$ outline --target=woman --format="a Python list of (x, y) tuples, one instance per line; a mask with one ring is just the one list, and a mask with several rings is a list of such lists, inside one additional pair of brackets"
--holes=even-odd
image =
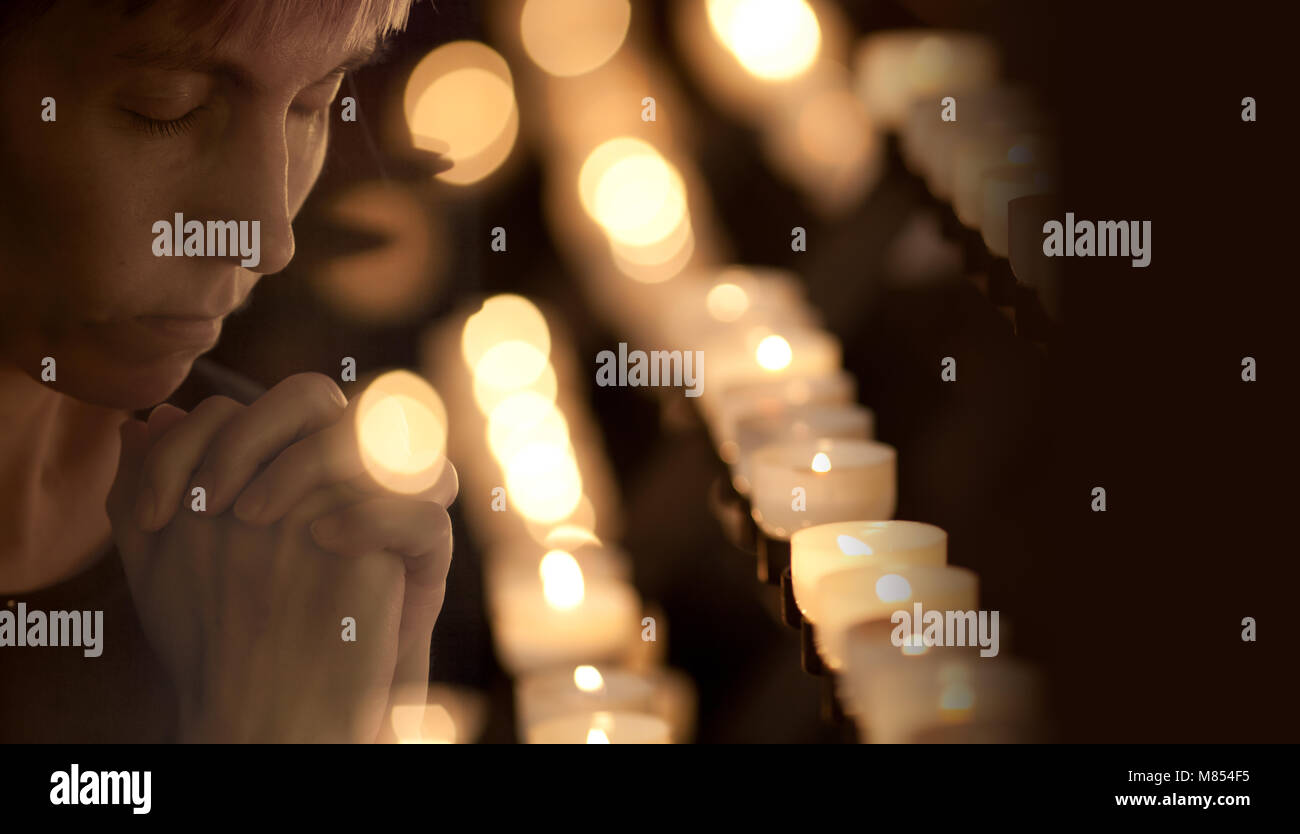
[[(416, 498), (385, 494), (362, 473), (346, 399), (331, 379), (314, 373), (290, 377), (247, 405), (230, 396), (209, 396), (190, 410), (164, 403), (140, 421), (131, 414), (166, 399), (185, 382), (203, 388), (190, 369), (217, 342), (223, 319), (246, 302), (259, 277), (281, 271), (294, 255), (292, 221), (322, 169), (334, 96), (345, 73), (364, 62), (383, 38), (404, 26), (410, 0), (322, 0), (318, 2), (21, 0), (0, 6), (0, 187), (4, 194), (0, 252), (0, 603), (32, 610), (104, 610), (102, 655), (88, 658), (81, 649), (0, 644), (0, 735), (6, 740), (392, 740), (389, 712), (399, 698), (423, 699), (432, 629), (441, 606), (452, 545), (446, 508), (457, 492), (450, 463), (438, 485)], [(258, 222), (260, 256), (156, 256), (154, 225), (178, 214), (190, 219)], [(207, 506), (192, 500), (202, 486)]]

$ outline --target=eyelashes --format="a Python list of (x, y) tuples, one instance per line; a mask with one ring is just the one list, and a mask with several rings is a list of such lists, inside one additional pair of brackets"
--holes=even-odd
[(138, 129), (154, 137), (174, 137), (184, 134), (192, 128), (198, 116), (203, 107), (197, 107), (179, 118), (172, 120), (162, 120), (151, 118), (130, 110), (126, 111)]
[[(146, 116), (129, 109), (125, 110), (137, 128), (153, 137), (172, 138), (182, 135), (192, 129), (200, 112), (208, 108), (199, 106), (179, 118), (171, 120), (161, 120)], [(303, 119), (316, 119), (325, 115), (330, 109), (333, 103), (333, 96), (331, 100), (321, 107), (292, 107), (289, 112)]]

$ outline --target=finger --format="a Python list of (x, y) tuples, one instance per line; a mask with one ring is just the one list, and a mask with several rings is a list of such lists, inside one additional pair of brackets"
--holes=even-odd
[(153, 443), (143, 465), (136, 508), (136, 523), (141, 529), (152, 532), (158, 530), (170, 521), (180, 503), (181, 497), (194, 471), (199, 465), (212, 438), (224, 424), (245, 407), (232, 399), (216, 396), (204, 400), (184, 419), (179, 421)]
[(398, 657), (393, 679), (395, 687), (427, 681), (431, 635), (444, 601), (447, 576), (454, 546), (450, 518), (442, 507), (431, 502), (382, 495), (350, 506), (317, 519), (310, 527), (312, 536), (322, 548), (341, 554), (358, 554), (381, 549), (403, 556), (406, 565), (404, 597), (400, 623)]
[(139, 420), (127, 419), (120, 427), (121, 450), (116, 474), (106, 500), (106, 506), (117, 545), (125, 563), (133, 555), (143, 551), (138, 545), (144, 534), (140, 532), (135, 521), (135, 499), (142, 468), (149, 444), (147, 425)]
[[(235, 516), (249, 524), (269, 524), (278, 521), (306, 494), (313, 489), (345, 481), (362, 492), (386, 493), (382, 486), (368, 476), (361, 458), (354, 422), (349, 416), (356, 406), (350, 406), (344, 417), (328, 428), (298, 442), (282, 452), (244, 490), (235, 503)], [(454, 501), (458, 493), (458, 475), (453, 465), (445, 459), (441, 474), (431, 487), (410, 497), (433, 502), (445, 507)]]
[(283, 451), (245, 487), (235, 503), (234, 514), (242, 521), (253, 524), (269, 524), (277, 521), (313, 489), (349, 481), (363, 488), (367, 486), (362, 478), (364, 469), (352, 425), (345, 412), (345, 417), (329, 427), (295, 443)]
[(343, 555), (386, 550), (404, 558), (406, 569), (406, 587), (403, 622), (407, 622), (408, 611), (428, 620), (430, 629), (440, 609), (452, 552), (452, 535), (450, 519), (445, 509), (431, 502), (388, 496), (380, 496), (349, 505), (319, 518), (310, 525), (311, 536), (321, 548)]
[(164, 403), (155, 407), (149, 415), (147, 420), (148, 438), (150, 445), (155, 442), (187, 415), (186, 411), (168, 403)]
[[(436, 503), (398, 496), (376, 496), (341, 508), (316, 519), (310, 526), (312, 537), (321, 547), (339, 554), (353, 554), (382, 549), (401, 555), (408, 561), (407, 573), (422, 581), (439, 582), (444, 579), (450, 560), (451, 523), (446, 510)], [(431, 554), (445, 558), (426, 559)]]
[(219, 513), (227, 509), (263, 465), (274, 458), (297, 439), (310, 436), (341, 419), (348, 402), (333, 379), (317, 373), (304, 373), (286, 378), (225, 425), (208, 448), (190, 487), (201, 486), (206, 490), (208, 511)]

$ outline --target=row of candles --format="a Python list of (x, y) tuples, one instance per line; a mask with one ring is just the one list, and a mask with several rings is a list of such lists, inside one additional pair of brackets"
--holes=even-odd
[(663, 613), (645, 605), (633, 585), (629, 558), (610, 542), (618, 535), (617, 496), (582, 397), (576, 390), (571, 339), (530, 300), (514, 294), (484, 299), (479, 309), (450, 317), (429, 331), (424, 349), (425, 369), (457, 409), (450, 417), (450, 455), (461, 464), (465, 511), (479, 542), (485, 544), (484, 583), (489, 624), (498, 661), (515, 682), (516, 724), (520, 740), (532, 743), (681, 743), (692, 739), (695, 704), (694, 686), (684, 674), (663, 666), (668, 625)]
[[(634, 43), (628, 42), (600, 69), (576, 81), (536, 75), (534, 88), (550, 110), (551, 219), (594, 301), (622, 330), (645, 345), (703, 350), (703, 393), (695, 402), (730, 473), (730, 488), (749, 512), (757, 538), (760, 573), (775, 584), (787, 560), (790, 594), (824, 664), (836, 676), (845, 710), (858, 721), (864, 740), (899, 741), (939, 738), (1004, 740), (1031, 737), (1040, 719), (1037, 674), (1016, 660), (980, 657), (977, 648), (892, 644), (890, 614), (920, 601), (927, 609), (973, 610), (978, 604), (978, 580), (972, 571), (947, 564), (947, 535), (934, 525), (894, 520), (897, 469), (896, 450), (874, 439), (873, 413), (856, 402), (856, 382), (841, 366), (841, 346), (803, 299), (798, 276), (772, 269), (727, 265), (716, 257), (726, 246), (710, 233), (707, 196), (690, 164), (682, 131), (604, 118), (573, 105), (587, 88), (603, 101), (627, 79), (660, 78), (654, 92), (661, 102), (681, 99)], [(962, 36), (905, 33), (886, 36), (890, 43), (909, 42), (914, 53), (898, 61), (933, 60), (952, 64), (993, 63), (987, 45)], [(844, 75), (818, 70), (783, 100), (843, 91)], [(716, 43), (743, 60), (725, 34), (744, 28), (725, 16), (739, 10), (708, 3)], [(900, 84), (935, 83), (936, 71), (908, 74), (893, 67), (883, 73)], [(1032, 166), (1042, 159), (1017, 149), (1008, 164)], [(870, 38), (860, 49), (863, 64), (881, 62)], [(855, 99), (870, 115), (872, 92), (858, 85)], [(864, 147), (879, 149), (884, 144), (882, 131), (862, 137)], [(766, 131), (780, 131), (781, 116), (759, 119)], [(829, 124), (856, 130), (867, 123), (839, 120)], [(1001, 160), (990, 156), (981, 171), (998, 168)], [(754, 87), (766, 91), (768, 81), (755, 74)], [(962, 166), (963, 184), (970, 182), (969, 161)], [(815, 204), (835, 207), (831, 193)], [(862, 170), (875, 170), (863, 154)], [(816, 142), (802, 150), (816, 156)], [(940, 121), (937, 99), (931, 116)]]
[[(703, 396), (695, 401), (730, 472), (729, 490), (748, 512), (763, 578), (775, 583), (788, 560), (790, 599), (823, 664), (836, 674), (844, 704), (871, 740), (909, 740), (959, 730), (962, 738), (1015, 738), (1036, 724), (1037, 678), (1016, 660), (980, 658), (971, 651), (890, 643), (888, 614), (919, 600), (931, 609), (975, 607), (978, 581), (970, 571), (947, 565), (947, 534), (931, 525), (893, 520), (897, 463), (894, 449), (874, 440), (873, 414), (855, 401), (856, 381), (841, 368), (840, 345), (804, 301), (797, 276), (764, 268), (729, 266), (701, 178), (691, 165), (689, 117), (669, 77), (646, 55), (627, 4), (547, 0), (516, 0), (493, 7), (498, 40), (514, 61), (469, 41), (438, 48), (413, 74), (404, 105), (411, 136), (449, 150), (459, 169), (439, 177), (462, 186), (486, 178), (506, 162), (518, 134), (541, 146), (547, 163), (547, 217), (599, 313), (644, 346), (703, 350)], [(773, 169), (795, 181), (815, 209), (832, 216), (851, 207), (878, 179), (888, 135), (898, 136), (906, 161), (1023, 284), (1055, 311), (1060, 286), (1037, 252), (1034, 218), (1053, 207), (1055, 145), (1025, 92), (997, 84), (998, 53), (986, 40), (969, 34), (929, 31), (881, 32), (860, 40), (849, 64), (850, 34), (832, 4), (785, 0), (714, 0), (675, 7), (682, 52), (705, 93), (759, 128)], [(603, 462), (577, 458), (595, 446), (576, 439), (582, 408), (558, 388), (547, 321), (521, 298), (492, 299), (459, 327), (445, 328), (428, 366), (457, 404), (475, 404), (451, 423), (482, 428), (456, 455), (472, 495), (503, 481), (509, 513), (489, 518), (482, 502), (466, 502), (484, 536), (501, 540), (487, 566), (489, 603), (499, 658), (519, 680), (521, 726), (527, 737), (537, 714), (564, 719), (546, 740), (659, 740), (658, 717), (680, 741), (663, 697), (642, 699), (623, 728), (584, 694), (599, 674), (609, 704), (611, 674), (582, 661), (614, 658), (642, 612), (620, 553), (601, 544), (614, 528), (612, 491), (592, 488)], [(559, 689), (563, 716), (521, 703)], [(459, 376), (445, 367), (456, 337), (464, 360)], [(540, 103), (539, 119), (520, 119), (521, 99)], [(956, 122), (942, 118), (947, 95), (956, 99)], [(617, 661), (636, 670), (636, 651)], [(659, 117), (647, 118), (647, 94)], [(473, 460), (497, 461), (481, 472)], [(534, 674), (551, 683), (525, 683)]]

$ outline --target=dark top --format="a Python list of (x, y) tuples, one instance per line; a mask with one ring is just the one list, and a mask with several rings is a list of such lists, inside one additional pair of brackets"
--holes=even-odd
[[(110, 545), (100, 559), (82, 573), (47, 588), (14, 594), (0, 591), (0, 602), (16, 614), (18, 602), (26, 603), (27, 610), (103, 610), (102, 655), (93, 658), (84, 656), (84, 647), (0, 647), (0, 743), (174, 742), (177, 729), (176, 696), (167, 673), (150, 647), (137, 618), (118, 551)], [(248, 404), (263, 390), (250, 380), (200, 358), (185, 382), (168, 401), (188, 410), (208, 396), (221, 394)]]

